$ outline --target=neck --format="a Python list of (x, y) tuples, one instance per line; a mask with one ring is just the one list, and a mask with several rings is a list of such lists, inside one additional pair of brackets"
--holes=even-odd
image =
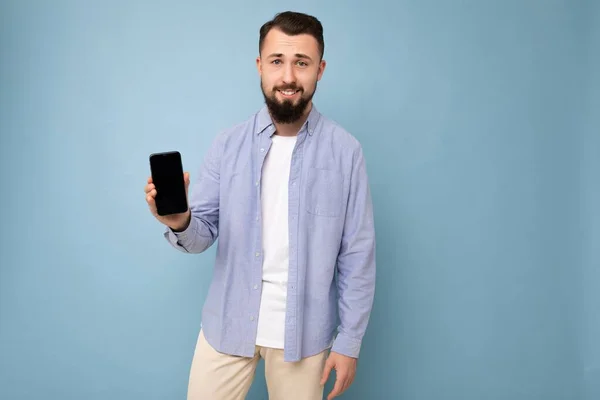
[(312, 108), (312, 102), (307, 107), (302, 117), (298, 120), (292, 123), (286, 124), (274, 123), (276, 130), (275, 134), (282, 136), (296, 136), (300, 129), (307, 119), (310, 112)]

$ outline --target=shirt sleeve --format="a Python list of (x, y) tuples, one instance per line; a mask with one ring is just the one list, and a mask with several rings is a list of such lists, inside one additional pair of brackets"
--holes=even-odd
[(166, 240), (175, 248), (186, 253), (201, 253), (208, 249), (216, 240), (218, 236), (220, 180), (220, 165), (223, 152), (223, 145), (222, 136), (218, 136), (213, 142), (207, 153), (191, 188), (190, 204), (191, 218), (188, 226), (183, 232), (176, 232), (167, 227), (164, 233)]
[(374, 299), (376, 271), (374, 217), (371, 196), (362, 148), (360, 146), (355, 153), (350, 181), (350, 188), (340, 251), (337, 260), (337, 284), (339, 295), (338, 305), (340, 321), (337, 336), (333, 344), (332, 351), (358, 359), (363, 337), (367, 327)]

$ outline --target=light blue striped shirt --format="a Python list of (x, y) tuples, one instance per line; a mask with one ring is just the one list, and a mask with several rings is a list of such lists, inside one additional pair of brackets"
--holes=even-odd
[[(332, 346), (333, 351), (352, 357), (358, 357), (372, 307), (375, 287), (375, 236), (373, 212), (365, 161), (360, 143), (340, 126), (319, 113), (313, 104), (307, 120), (299, 131), (291, 162), (288, 199), (289, 241), (289, 261), (284, 343), (284, 361), (294, 361), (316, 354)], [(188, 253), (202, 253), (217, 241), (217, 250), (213, 277), (202, 312), (202, 330), (208, 342), (221, 353), (250, 357), (254, 355), (262, 279), (261, 172), (275, 129), (266, 106), (244, 122), (220, 133), (213, 142), (197, 175), (192, 177), (190, 201), (191, 223), (184, 232), (176, 233), (167, 228), (164, 236), (175, 248)]]

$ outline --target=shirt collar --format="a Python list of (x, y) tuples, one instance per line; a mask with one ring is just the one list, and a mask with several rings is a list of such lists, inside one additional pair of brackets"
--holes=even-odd
[[(265, 104), (260, 110), (257, 115), (256, 125), (255, 132), (257, 135), (263, 132), (269, 128), (269, 136), (271, 136), (275, 131), (273, 122), (268, 110), (267, 106)], [(313, 102), (307, 119), (301, 128), (301, 130), (306, 126), (308, 134), (312, 136), (315, 132), (316, 126), (320, 117), (320, 114)]]

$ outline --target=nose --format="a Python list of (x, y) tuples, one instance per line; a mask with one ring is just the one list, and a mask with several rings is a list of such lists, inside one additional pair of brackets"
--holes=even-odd
[(285, 65), (283, 72), (283, 80), (285, 84), (290, 84), (295, 83), (295, 76), (294, 72), (293, 65), (289, 63)]

